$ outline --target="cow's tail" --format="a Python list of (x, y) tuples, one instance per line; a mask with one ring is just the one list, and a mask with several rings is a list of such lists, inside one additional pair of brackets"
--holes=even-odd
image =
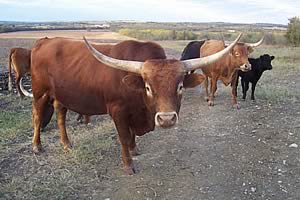
[(9, 55), (8, 71), (8, 91), (12, 91), (12, 68), (11, 70), (12, 66), (12, 54), (14, 53), (14, 49), (11, 49)]

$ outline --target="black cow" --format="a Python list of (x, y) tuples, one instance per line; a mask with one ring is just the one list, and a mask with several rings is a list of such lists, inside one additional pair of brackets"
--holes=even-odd
[[(265, 54), (263, 55), (262, 55), (258, 58), (249, 58), (249, 61), (252, 67), (253, 68), (249, 71), (248, 72), (238, 71), (238, 75), (241, 77), (241, 81), (243, 96), (243, 100), (245, 100), (247, 91), (248, 91), (249, 87), (249, 82), (251, 82), (252, 86), (251, 100), (255, 100), (254, 93), (256, 85), (262, 74), (265, 70), (271, 70), (272, 68), (271, 61), (276, 57)], [(236, 87), (238, 84), (238, 80), (237, 78), (237, 82)]]
[(189, 43), (188, 44), (184, 49), (181, 55), (180, 61), (181, 60), (186, 60), (190, 59), (199, 58), (200, 56), (200, 48), (204, 43), (207, 40), (202, 40), (200, 41), (193, 41)]
[[(195, 41), (189, 42), (187, 46), (184, 49), (181, 55), (180, 61), (181, 60), (186, 60), (190, 59), (199, 58), (200, 56), (200, 50), (201, 46), (205, 43), (206, 40), (203, 40), (199, 41)], [(193, 71), (195, 70), (191, 71), (191, 73), (195, 72)]]

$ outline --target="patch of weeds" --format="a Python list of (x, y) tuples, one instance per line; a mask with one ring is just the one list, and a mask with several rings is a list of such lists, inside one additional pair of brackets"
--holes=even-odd
[(111, 136), (109, 135), (98, 134), (94, 133), (95, 134), (85, 134), (79, 138), (73, 138), (76, 140), (80, 140), (80, 143), (79, 143), (75, 146), (71, 152), (71, 155), (80, 163), (84, 163), (88, 162), (90, 163), (99, 160), (103, 159), (103, 152), (106, 152), (114, 142)]
[(4, 111), (0, 112), (0, 135), (1, 135), (0, 139), (0, 143), (6, 143), (4, 142), (8, 140), (12, 140), (17, 137), (18, 137), (26, 132), (26, 131), (23, 130), (27, 130), (31, 128), (31, 114), (28, 112), (23, 112), (7, 111)]
[(287, 101), (287, 100), (291, 102), (291, 103), (295, 103), (300, 100), (300, 93), (297, 93), (288, 89), (287, 87), (274, 87), (273, 85), (269, 84), (263, 84), (257, 86), (257, 90), (255, 90), (255, 94), (258, 96), (263, 97), (263, 98), (278, 102)]

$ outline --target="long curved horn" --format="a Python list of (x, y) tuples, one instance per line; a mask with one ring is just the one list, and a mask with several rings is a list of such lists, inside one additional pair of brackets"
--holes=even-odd
[(131, 61), (116, 59), (105, 55), (101, 53), (97, 50), (87, 41), (85, 37), (83, 37), (83, 38), (88, 49), (97, 60), (104, 64), (114, 68), (122, 70), (139, 74), (141, 74), (141, 70), (144, 63), (144, 62), (135, 61)]
[(262, 44), (264, 40), (264, 35), (261, 39), (261, 40), (256, 43), (245, 43), (246, 45), (251, 47), (254, 48)]
[(19, 84), (21, 92), (26, 96), (29, 97), (33, 97), (33, 94), (29, 92), (24, 88), (22, 84), (23, 78), (23, 76), (20, 80)]
[(236, 38), (234, 42), (224, 49), (212, 55), (200, 58), (185, 60), (186, 61), (182, 61), (185, 66), (185, 69), (187, 72), (190, 71), (206, 66), (215, 62), (220, 59), (228, 53), (234, 46), (238, 42), (242, 35), (242, 33), (241, 32), (237, 38)]

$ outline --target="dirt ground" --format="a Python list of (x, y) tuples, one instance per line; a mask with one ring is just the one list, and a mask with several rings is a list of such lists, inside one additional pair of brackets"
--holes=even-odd
[[(1, 92), (0, 98), (0, 199), (112, 199), (136, 200), (147, 199), (206, 199), (227, 200), (236, 199), (293, 200), (300, 199), (300, 154), (298, 145), (300, 145), (300, 68), (299, 49), (288, 49), (286, 53), (281, 49), (271, 47), (259, 48), (255, 55), (263, 53), (271, 53), (277, 57), (273, 65), (274, 69), (264, 74), (256, 92), (256, 102), (251, 102), (249, 98), (245, 101), (240, 101), (241, 110), (231, 108), (230, 89), (219, 84), (214, 108), (209, 108), (204, 100), (202, 87), (185, 90), (178, 127), (168, 129), (158, 129), (138, 138), (137, 142), (143, 154), (134, 158), (139, 171), (136, 175), (130, 176), (124, 174), (121, 168), (120, 148), (113, 123), (108, 116), (92, 116), (92, 123), (86, 126), (76, 122), (76, 116), (72, 111), (67, 114), (67, 132), (73, 144), (73, 150), (65, 154), (59, 142), (59, 133), (54, 118), (42, 134), (43, 154), (34, 155), (31, 150), (31, 139), (33, 131), (31, 124), (31, 99), (20, 100), (18, 96)], [(0, 40), (0, 57), (5, 63), (5, 48), (11, 47), (15, 44), (24, 44), (16, 39)], [(168, 44), (174, 42), (161, 42), (170, 57), (180, 58), (180, 50)]]

